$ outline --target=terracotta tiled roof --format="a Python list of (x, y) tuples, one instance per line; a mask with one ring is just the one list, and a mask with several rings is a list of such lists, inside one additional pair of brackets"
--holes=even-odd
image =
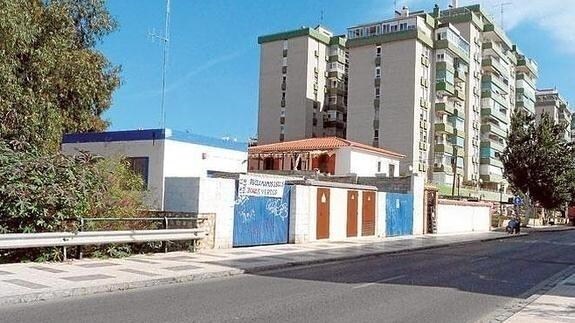
[(359, 143), (336, 137), (323, 137), (321, 138), (313, 138), (291, 141), (256, 146), (248, 148), (248, 152), (251, 154), (266, 153), (273, 153), (305, 151), (330, 150), (345, 147), (352, 147), (402, 159), (405, 156), (396, 152)]

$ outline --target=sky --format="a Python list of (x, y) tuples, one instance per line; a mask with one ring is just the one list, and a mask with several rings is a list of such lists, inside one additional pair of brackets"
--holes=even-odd
[[(349, 26), (387, 19), (393, 16), (394, 0), (211, 0), (207, 1), (187, 0), (171, 0), (171, 21), (165, 97), (166, 127), (214, 137), (230, 137), (242, 141), (256, 135), (257, 124), (259, 69), (259, 53), (258, 36), (315, 25), (321, 23), (337, 34), (344, 34)], [(108, 8), (119, 24), (118, 30), (106, 37), (98, 47), (112, 63), (122, 67), (122, 84), (114, 94), (112, 106), (103, 117), (111, 122), (110, 130), (125, 130), (145, 128), (157, 128), (161, 127), (162, 43), (150, 35), (154, 33), (163, 35), (166, 0), (108, 0)], [(556, 87), (569, 102), (575, 102), (575, 0), (486, 0), (474, 1), (460, 0), (460, 5), (479, 3), (490, 12), (496, 21), (501, 22), (501, 3), (505, 3), (503, 14), (503, 25), (511, 39), (527, 56), (535, 59), (539, 66), (538, 88)], [(412, 11), (423, 9), (430, 12), (436, 2), (442, 9), (452, 2), (445, 0), (396, 0), (397, 8), (407, 5)]]

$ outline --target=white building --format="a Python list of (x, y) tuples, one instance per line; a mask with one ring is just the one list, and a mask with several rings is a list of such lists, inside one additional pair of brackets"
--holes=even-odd
[(62, 152), (68, 154), (76, 154), (80, 151), (87, 151), (97, 155), (108, 157), (117, 156), (126, 157), (130, 162), (134, 170), (142, 175), (146, 186), (150, 193), (149, 207), (163, 211), (166, 199), (165, 193), (168, 189), (166, 178), (199, 177), (208, 177), (213, 171), (230, 172), (245, 172), (247, 165), (247, 144), (229, 140), (207, 137), (169, 129), (140, 130), (70, 134), (64, 135), (62, 143)]
[(389, 176), (399, 176), (400, 159), (404, 158), (404, 155), (391, 151), (335, 137), (325, 137), (321, 138), (312, 138), (272, 144), (262, 145), (249, 148), (249, 158), (248, 167), (249, 171), (290, 171), (294, 170), (309, 171), (317, 170), (322, 173), (333, 175), (346, 175), (355, 174), (359, 176), (373, 176), (377, 174)]

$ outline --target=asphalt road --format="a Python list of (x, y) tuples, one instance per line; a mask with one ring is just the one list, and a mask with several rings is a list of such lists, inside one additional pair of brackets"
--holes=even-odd
[(527, 237), (476, 243), (450, 247), (298, 268), (255, 275), (246, 275), (223, 279), (83, 297), (41, 303), (0, 308), (0, 322), (270, 322), (472, 322), (489, 320), (499, 308), (529, 296), (552, 276), (575, 265), (575, 231), (533, 233)]

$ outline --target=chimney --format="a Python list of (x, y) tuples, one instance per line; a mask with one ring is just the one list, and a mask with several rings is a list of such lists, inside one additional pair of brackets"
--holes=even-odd
[(403, 6), (401, 13), (402, 18), (403, 17), (405, 17), (409, 16), (409, 10), (407, 6)]

